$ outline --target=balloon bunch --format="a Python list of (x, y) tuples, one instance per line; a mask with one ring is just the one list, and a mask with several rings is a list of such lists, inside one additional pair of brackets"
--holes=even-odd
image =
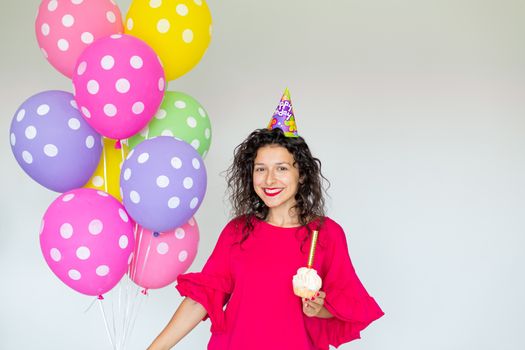
[(126, 272), (135, 283), (144, 288), (161, 288), (171, 283), (188, 268), (196, 255), (199, 231), (193, 216), (203, 201), (207, 180), (203, 159), (209, 150), (211, 139), (211, 127), (207, 112), (197, 100), (185, 93), (166, 90), (167, 83), (187, 73), (201, 60), (211, 40), (211, 14), (204, 0), (133, 0), (124, 22), (121, 18), (121, 12), (113, 0), (42, 0), (35, 23), (35, 32), (42, 53), (53, 67), (72, 81), (73, 93), (54, 90), (40, 92), (28, 98), (15, 112), (10, 129), (10, 142), (15, 159), (29, 176), (44, 187), (62, 194), (52, 202), (43, 217), (40, 238), (42, 253), (51, 270), (68, 286), (81, 293), (100, 297), (117, 285)]

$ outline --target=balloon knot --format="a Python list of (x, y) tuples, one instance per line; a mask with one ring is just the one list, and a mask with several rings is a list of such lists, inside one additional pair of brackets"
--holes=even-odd
[(119, 141), (118, 139), (115, 144), (115, 149), (120, 149), (122, 148), (121, 143), (120, 139)]
[(104, 297), (102, 295), (98, 295), (97, 299), (100, 300), (104, 300)]
[(144, 295), (148, 295), (148, 289), (146, 288), (144, 289), (140, 292)]
[(156, 237), (158, 237), (160, 235), (159, 232), (155, 232), (157, 231), (153, 232), (153, 236)]

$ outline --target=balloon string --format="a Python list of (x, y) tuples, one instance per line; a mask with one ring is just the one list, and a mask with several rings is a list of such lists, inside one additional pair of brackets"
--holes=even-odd
[(98, 300), (100, 308), (103, 318), (105, 326), (106, 331), (111, 344), (112, 348), (115, 348), (115, 346), (110, 332), (108, 324), (106, 315), (104, 309), (102, 305), (102, 302), (99, 298)]

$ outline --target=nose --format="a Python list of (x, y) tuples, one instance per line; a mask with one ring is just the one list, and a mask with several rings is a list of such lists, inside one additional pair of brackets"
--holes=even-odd
[(266, 181), (265, 181), (268, 186), (273, 184), (275, 179), (275, 178), (274, 174), (272, 170), (270, 170), (267, 172)]

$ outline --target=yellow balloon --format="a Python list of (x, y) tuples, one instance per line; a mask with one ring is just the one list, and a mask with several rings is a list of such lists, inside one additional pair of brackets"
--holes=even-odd
[(126, 17), (125, 33), (141, 39), (151, 46), (160, 58), (163, 64), (167, 80), (173, 80), (183, 75), (192, 69), (201, 59), (210, 43), (212, 30), (212, 20), (210, 12), (205, 0), (133, 0)]
[(122, 142), (120, 149), (115, 148), (116, 141), (108, 138), (103, 138), (103, 151), (97, 168), (89, 181), (84, 187), (87, 188), (91, 188), (104, 191), (112, 195), (120, 201), (122, 201), (120, 193), (120, 180), (121, 166), (127, 155), (129, 150), (128, 146)]

